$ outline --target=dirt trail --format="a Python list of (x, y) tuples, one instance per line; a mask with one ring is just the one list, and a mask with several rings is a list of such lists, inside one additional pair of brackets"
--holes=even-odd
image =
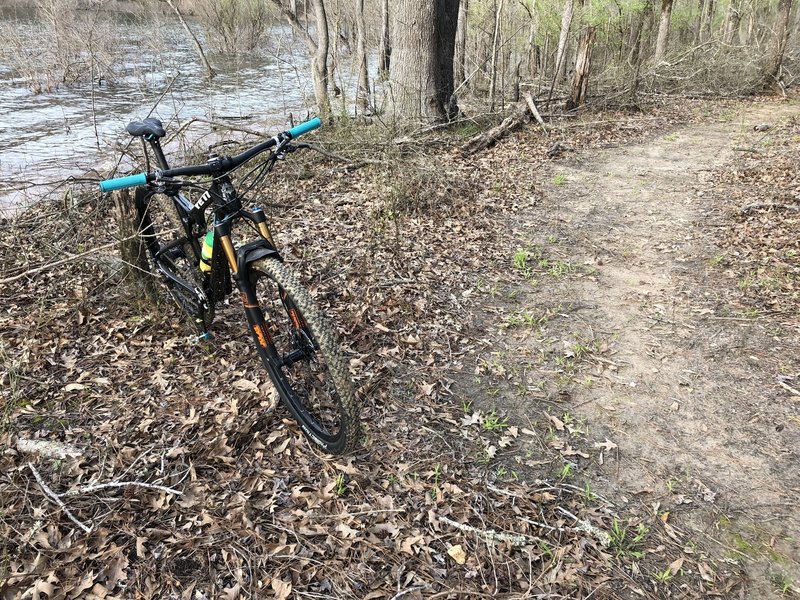
[[(707, 192), (711, 170), (732, 162), (738, 152), (733, 148), (754, 143), (753, 124), (777, 121), (800, 112), (795, 105), (751, 107), (727, 122), (688, 126), (645, 142), (592, 154), (579, 152), (553, 167), (540, 184), (546, 191), (536, 228), (559, 233), (552, 249), (583, 267), (589, 276), (565, 277), (527, 289), (521, 302), (573, 306), (568, 318), (549, 323), (547, 334), (554, 340), (592, 340), (601, 351), (573, 376), (560, 409), (586, 421), (590, 442), (609, 440), (619, 447), (606, 451), (602, 466), (596, 459), (583, 473), (602, 493), (630, 505), (670, 513), (669, 521), (719, 560), (742, 561), (751, 578), (745, 597), (772, 597), (780, 581), (800, 582), (800, 399), (779, 386), (775, 378), (782, 370), (800, 371), (797, 317), (753, 315), (737, 304), (737, 279), (716, 266), (717, 251), (711, 238), (726, 217)], [(541, 419), (541, 405), (510, 400), (508, 408), (519, 418)], [(542, 342), (522, 339), (518, 351), (535, 356)], [(528, 223), (528, 240), (537, 237)]]

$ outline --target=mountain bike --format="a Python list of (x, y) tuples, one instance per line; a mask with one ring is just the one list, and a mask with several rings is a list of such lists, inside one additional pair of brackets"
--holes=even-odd
[[(245, 197), (271, 172), (277, 161), (308, 145), (295, 142), (298, 137), (321, 126), (319, 118), (307, 121), (231, 157), (210, 153), (205, 164), (170, 168), (159, 141), (167, 134), (159, 119), (150, 118), (128, 124), (127, 133), (142, 140), (147, 171), (134, 175), (100, 181), (101, 192), (137, 187), (135, 198), (140, 234), (147, 251), (149, 267), (161, 280), (176, 303), (197, 325), (200, 339), (208, 339), (215, 305), (233, 291), (232, 280), (242, 300), (248, 326), (261, 360), (282, 401), (309, 440), (328, 453), (340, 455), (356, 448), (360, 430), (360, 407), (335, 335), (311, 296), (285, 264), (272, 237), (263, 208), (244, 209)], [(248, 186), (242, 193), (238, 192), (231, 178), (233, 172), (266, 151), (268, 156), (239, 178), (239, 187)], [(240, 245), (232, 241), (232, 229), (240, 222), (254, 231), (255, 239)], [(151, 171), (148, 146), (158, 167)], [(212, 227), (207, 231), (207, 210), (213, 214)], [(184, 193), (193, 194), (198, 198), (192, 203)], [(182, 179), (187, 177), (204, 178), (199, 182)]]

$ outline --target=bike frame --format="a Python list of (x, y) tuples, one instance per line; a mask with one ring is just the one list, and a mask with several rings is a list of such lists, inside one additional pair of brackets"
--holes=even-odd
[[(211, 273), (204, 276), (212, 278), (203, 294), (211, 304), (223, 298), (214, 296), (208, 299), (207, 290), (217, 291), (221, 282), (213, 279), (231, 276), (238, 289), (248, 323), (257, 345), (262, 361), (281, 384), (285, 379), (279, 368), (291, 364), (302, 358), (302, 353), (281, 358), (276, 352), (253, 286), (247, 275), (249, 263), (268, 257), (283, 261), (276, 248), (263, 209), (257, 208), (251, 211), (244, 209), (228, 174), (222, 170), (212, 174), (212, 184), (196, 203), (192, 204), (175, 186), (168, 183), (149, 192), (144, 201), (148, 200), (153, 194), (162, 193), (171, 199), (180, 215), (185, 237), (189, 240), (197, 267), (201, 258), (199, 239), (205, 231), (206, 224), (205, 211), (210, 205), (214, 213), (214, 248)], [(241, 219), (251, 221), (259, 234), (260, 238), (236, 248), (231, 237), (233, 225)], [(161, 169), (170, 169), (158, 139), (147, 139)], [(194, 287), (159, 268), (160, 271), (174, 283), (196, 294)], [(290, 315), (298, 314), (289, 299), (282, 295), (281, 299)], [(296, 316), (292, 318), (295, 329), (308, 335), (306, 327)], [(228, 267), (220, 270), (220, 248)], [(268, 160), (275, 162), (278, 157), (274, 153)]]

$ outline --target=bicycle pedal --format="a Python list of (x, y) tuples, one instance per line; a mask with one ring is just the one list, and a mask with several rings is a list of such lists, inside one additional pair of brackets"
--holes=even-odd
[(210, 340), (212, 335), (209, 331), (205, 331), (197, 335), (189, 336), (190, 343), (198, 343)]

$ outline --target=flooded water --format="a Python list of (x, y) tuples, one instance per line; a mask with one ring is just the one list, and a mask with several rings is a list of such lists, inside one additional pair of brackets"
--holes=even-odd
[[(78, 177), (94, 168), (102, 172), (116, 163), (120, 153), (116, 147), (129, 141), (124, 127), (129, 121), (154, 116), (161, 119), (170, 131), (175, 131), (193, 117), (236, 124), (255, 129), (282, 130), (288, 126), (290, 112), (296, 120), (306, 119), (308, 107), (313, 105), (313, 86), (307, 70), (308, 60), (306, 46), (294, 37), (288, 27), (277, 25), (269, 32), (267, 48), (256, 53), (236, 56), (208, 53), (208, 58), (218, 75), (208, 82), (191, 41), (175, 18), (159, 17), (159, 31), (154, 32), (153, 23), (143, 18), (109, 13), (101, 16), (118, 41), (114, 75), (38, 93), (31, 90), (30, 79), (12, 60), (0, 60), (0, 203), (7, 204), (22, 201), (28, 184), (62, 180), (68, 176)], [(31, 12), (0, 11), (0, 21), (15, 28), (30, 39), (41, 39), (41, 24)], [(194, 125), (198, 135), (208, 133), (209, 125)], [(203, 32), (195, 22), (192, 29), (201, 37)], [(345, 87), (353, 83), (346, 72)]]

